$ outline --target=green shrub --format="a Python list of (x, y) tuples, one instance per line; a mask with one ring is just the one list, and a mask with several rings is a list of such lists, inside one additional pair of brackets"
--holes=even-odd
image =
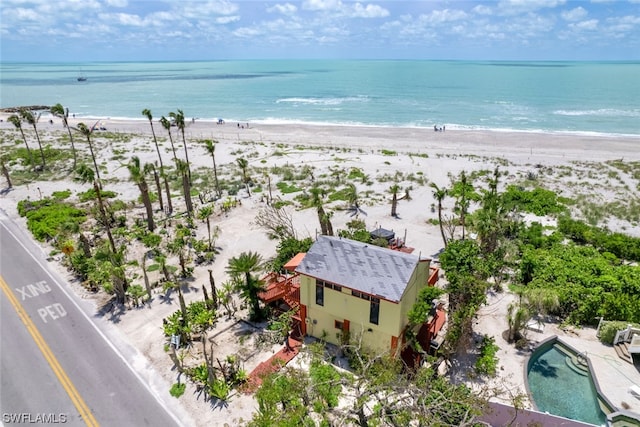
[[(602, 323), (599, 332), (599, 339), (602, 343), (612, 345), (616, 334), (620, 331), (626, 329), (630, 323), (622, 321), (606, 321)], [(630, 324), (636, 328), (640, 328), (640, 324)]]
[(484, 334), (480, 349), (480, 354), (475, 364), (475, 371), (481, 375), (495, 376), (499, 359), (495, 356), (500, 348), (495, 344), (495, 338), (485, 335)]
[(566, 210), (556, 194), (552, 191), (540, 188), (529, 191), (519, 187), (511, 185), (507, 187), (506, 192), (502, 195), (504, 204), (508, 208), (516, 208), (522, 211), (532, 213), (536, 215), (541, 216), (560, 213)]
[(70, 204), (47, 198), (38, 202), (20, 201), (18, 205), (18, 210), (21, 216), (26, 216), (27, 220), (27, 226), (37, 241), (46, 241), (52, 239), (58, 235), (63, 226), (68, 229), (73, 229), (86, 220), (86, 215), (84, 211), (76, 208)]
[[(90, 187), (90, 189), (78, 195), (80, 201), (83, 202), (89, 201), (97, 199), (97, 195), (94, 189)], [(117, 196), (117, 192), (111, 191), (101, 190), (101, 195), (103, 199), (109, 198), (113, 198)]]
[(608, 252), (619, 258), (634, 261), (640, 261), (640, 238), (630, 236), (620, 233), (613, 233), (607, 230), (592, 226), (580, 221), (572, 219), (568, 217), (561, 217), (558, 221), (558, 230), (573, 241), (580, 244), (590, 244), (597, 248), (602, 252)]
[(56, 191), (52, 193), (52, 197), (57, 200), (64, 200), (70, 197), (71, 195), (71, 191), (69, 190), (66, 190), (62, 191)]
[(186, 384), (184, 383), (176, 383), (172, 385), (170, 389), (170, 393), (173, 397), (178, 398), (184, 394), (186, 388)]
[(292, 184), (287, 184), (289, 183), (281, 181), (276, 184), (276, 186), (283, 194), (287, 194), (302, 191), (302, 189)]

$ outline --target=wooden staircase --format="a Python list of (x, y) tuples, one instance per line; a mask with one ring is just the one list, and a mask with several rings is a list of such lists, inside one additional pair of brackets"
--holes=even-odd
[(282, 300), (292, 309), (297, 309), (300, 305), (300, 288), (299, 275), (297, 274), (288, 277), (274, 273), (270, 273), (262, 279), (266, 284), (265, 290), (257, 295), (266, 304), (268, 304), (275, 301)]
[(623, 360), (631, 364), (634, 364), (634, 360), (629, 352), (629, 343), (625, 342), (626, 341), (622, 341), (614, 345), (614, 348), (618, 356)]

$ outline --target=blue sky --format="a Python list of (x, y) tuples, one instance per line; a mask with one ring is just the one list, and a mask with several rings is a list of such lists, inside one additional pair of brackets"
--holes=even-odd
[(322, 0), (287, 1), (169, 0), (1, 0), (0, 5), (0, 57), (2, 61), (54, 61), (67, 62), (100, 61), (245, 59), (282, 58), (450, 59), (565, 60), (640, 60), (640, 0), (522, 0), (470, 1), (370, 1)]

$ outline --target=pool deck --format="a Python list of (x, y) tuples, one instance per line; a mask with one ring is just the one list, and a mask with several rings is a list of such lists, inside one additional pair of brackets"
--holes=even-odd
[[(629, 388), (634, 385), (640, 386), (640, 373), (635, 366), (619, 358), (613, 347), (602, 344), (596, 336), (596, 328), (560, 329), (556, 323), (544, 323), (541, 331), (527, 331), (527, 337), (534, 347), (540, 342), (555, 335), (562, 341), (580, 352), (586, 352), (593, 369), (593, 375), (603, 396), (619, 410), (626, 410), (640, 415), (640, 399), (631, 394)], [(503, 337), (501, 333), (507, 329), (506, 315), (509, 303), (514, 302), (516, 297), (508, 292), (488, 295), (487, 305), (481, 308), (474, 326), (474, 331), (480, 334), (486, 334), (495, 338), (496, 343), (500, 348), (496, 356), (500, 359), (497, 377), (486, 381), (491, 385), (500, 388), (505, 391), (491, 400), (510, 405), (514, 395), (527, 394), (525, 368), (530, 352), (517, 350), (513, 344), (509, 344)]]
[(628, 410), (640, 414), (640, 400), (630, 393), (630, 387), (634, 385), (640, 385), (640, 373), (635, 366), (619, 358), (613, 347), (604, 345), (595, 337), (595, 330), (582, 330), (585, 332), (589, 332), (593, 339), (585, 339), (584, 334), (580, 337), (564, 336), (559, 338), (580, 352), (585, 352), (593, 369), (592, 373), (602, 394), (618, 409), (623, 409), (626, 405)]

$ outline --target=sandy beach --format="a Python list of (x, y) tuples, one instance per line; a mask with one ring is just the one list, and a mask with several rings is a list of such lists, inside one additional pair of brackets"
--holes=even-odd
[[(291, 214), (299, 237), (315, 237), (319, 227), (315, 211), (298, 209), (294, 198), (299, 192), (283, 193), (274, 186), (283, 178), (273, 171), (275, 167), (298, 171), (308, 165), (316, 180), (335, 175), (356, 185), (364, 213), (359, 215), (370, 230), (382, 226), (406, 237), (406, 244), (435, 262), (442, 245), (439, 228), (430, 221), (437, 218), (430, 182), (445, 187), (462, 171), (492, 170), (497, 166), (506, 173), (500, 185), (521, 184), (533, 174), (539, 184), (564, 196), (597, 204), (616, 200), (626, 202), (640, 199), (640, 187), (630, 172), (616, 167), (615, 162), (640, 162), (640, 137), (456, 130), (436, 132), (431, 128), (402, 128), (228, 123), (219, 125), (212, 121), (197, 120), (187, 124), (186, 137), (192, 169), (197, 175), (213, 175), (211, 158), (200, 141), (206, 139), (218, 140), (215, 154), (221, 180), (237, 179), (239, 172), (235, 159), (242, 157), (248, 159), (250, 176), (263, 190), (249, 195), (242, 189), (236, 196), (242, 203), (227, 214), (217, 209), (212, 222), (220, 231), (216, 243), (221, 249), (213, 264), (194, 268), (194, 278), (185, 294), (186, 302), (202, 299), (201, 285), (208, 284), (208, 268), (219, 284), (227, 281), (227, 260), (245, 251), (256, 251), (266, 259), (275, 255), (276, 243), (254, 224), (256, 213), (264, 206), (267, 189), (266, 172), (271, 175), (273, 196), (292, 203), (286, 208)], [(72, 127), (81, 121), (88, 125), (98, 122), (107, 130), (96, 131), (92, 136), (104, 175), (104, 188), (118, 193), (118, 199), (136, 201), (139, 193), (125, 165), (134, 154), (144, 163), (157, 161), (157, 156), (148, 120), (83, 119), (69, 119)], [(155, 370), (157, 392), (169, 399), (168, 390), (177, 378), (172, 363), (163, 346), (162, 319), (178, 309), (177, 299), (169, 303), (163, 301), (157, 293), (147, 309), (128, 308), (118, 315), (112, 329)], [(234, 394), (227, 406), (213, 406), (195, 395), (195, 388), (190, 385), (178, 403), (189, 416), (184, 425), (237, 425), (250, 418), (257, 404), (250, 395)], [(87, 185), (75, 182), (69, 173), (61, 171), (54, 179), (46, 181), (14, 182), (14, 188), (0, 195), (0, 207), (15, 221), (25, 227), (25, 219), (17, 216), (17, 201), (50, 196), (55, 191), (70, 189), (74, 195), (88, 189)], [(490, 314), (478, 316), (478, 332), (494, 334), (501, 349), (501, 365), (509, 367), (495, 380), (523, 393), (522, 356), (508, 353), (515, 350), (503, 342), (496, 331), (496, 319), (503, 319), (509, 298), (492, 298)], [(249, 371), (279, 347), (257, 352), (238, 344), (235, 335), (222, 333), (239, 327), (237, 322), (221, 318), (212, 332), (218, 351), (236, 352), (244, 357), (244, 368)], [(46, 119), (38, 123), (38, 130), (44, 144), (69, 146), (68, 139), (58, 142), (67, 132), (55, 117), (52, 125)], [(84, 298), (95, 301), (97, 311), (108, 298), (103, 293), (89, 294), (72, 278), (56, 256), (50, 265), (71, 281), (70, 286)], [(0, 117), (1, 148), (3, 152), (21, 142), (20, 134), (2, 113)], [(352, 218), (343, 201), (328, 203), (335, 229), (342, 229)], [(640, 236), (640, 227), (631, 220), (607, 215), (600, 224)], [(391, 198), (389, 187), (395, 183), (410, 191), (411, 199), (399, 201), (397, 218), (390, 216)], [(171, 164), (171, 151), (166, 131), (155, 121), (154, 129), (160, 143), (165, 164)], [(87, 144), (79, 133), (73, 139), (89, 163)], [(22, 125), (32, 150), (38, 150), (33, 129)], [(173, 129), (178, 158), (185, 158), (180, 135)], [(174, 204), (179, 211), (184, 209), (179, 192), (174, 193)], [(197, 221), (199, 237), (206, 236), (206, 227), (202, 221)], [(302, 189), (310, 187), (310, 179), (293, 182)], [(361, 171), (358, 179), (347, 179), (354, 167)], [(453, 199), (444, 199), (447, 213), (452, 211)], [(99, 322), (114, 322), (106, 314)], [(486, 188), (485, 182), (477, 181), (476, 188)], [(144, 210), (139, 203), (132, 215)], [(5, 188), (4, 178), (0, 178), (0, 189)], [(202, 204), (195, 197), (196, 211)], [(584, 331), (592, 342), (592, 331)], [(52, 248), (43, 244), (45, 254)], [(9, 165), (10, 172), (20, 167)], [(158, 280), (157, 271), (150, 279)], [(132, 248), (131, 258), (138, 256)], [(124, 133), (127, 137), (112, 137)]]

